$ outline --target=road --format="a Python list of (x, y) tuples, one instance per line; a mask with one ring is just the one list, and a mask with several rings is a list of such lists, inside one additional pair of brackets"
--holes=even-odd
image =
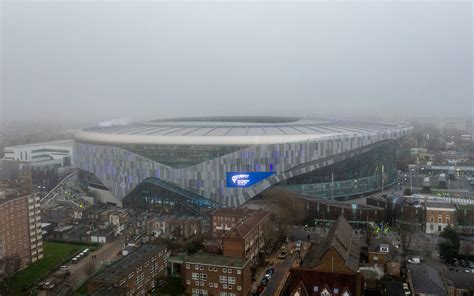
[[(91, 253), (76, 264), (71, 264), (68, 269), (72, 274), (67, 278), (65, 282), (72, 285), (76, 289), (81, 285), (89, 278), (88, 270), (90, 267), (89, 262), (93, 262), (95, 270), (96, 270), (103, 264), (107, 261), (113, 261), (117, 257), (119, 253), (123, 248), (125, 237), (124, 235), (112, 242), (104, 244), (100, 249), (96, 251)], [(92, 259), (94, 254), (96, 259)]]
[(73, 176), (75, 175), (75, 171), (70, 171), (72, 172), (67, 173), (65, 177), (61, 180), (58, 183), (55, 187), (42, 198), (41, 199), (41, 203), (50, 203), (57, 195), (59, 191), (58, 190), (62, 184), (68, 180)]
[(289, 272), (289, 270), (293, 265), (298, 258), (299, 260), (299, 255), (300, 254), (296, 253), (286, 258), (282, 263), (281, 263), (276, 266), (273, 276), (270, 279), (266, 288), (262, 294), (264, 296), (270, 296), (279, 295), (280, 291), (283, 286)]

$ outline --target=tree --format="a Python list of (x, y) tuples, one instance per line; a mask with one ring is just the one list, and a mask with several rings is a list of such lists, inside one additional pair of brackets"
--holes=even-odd
[(460, 244), (460, 239), (458, 235), (455, 231), (451, 226), (447, 226), (440, 234), (440, 241), (438, 244), (440, 255), (443, 259), (448, 260), (457, 256), (459, 252)]
[[(20, 256), (16, 255), (12, 256), (6, 257), (0, 259), (0, 291), (4, 291), (7, 296), (9, 293), (9, 285), (8, 280), (21, 268), (21, 264), (22, 260)], [(3, 294), (1, 293), (0, 293), (1, 296)]]

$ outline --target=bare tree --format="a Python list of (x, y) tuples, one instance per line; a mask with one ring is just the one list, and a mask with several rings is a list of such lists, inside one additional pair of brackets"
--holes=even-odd
[(22, 260), (20, 256), (16, 255), (12, 256), (6, 257), (0, 259), (0, 291), (4, 291), (7, 296), (9, 293), (9, 287), (8, 280), (21, 268), (21, 264)]

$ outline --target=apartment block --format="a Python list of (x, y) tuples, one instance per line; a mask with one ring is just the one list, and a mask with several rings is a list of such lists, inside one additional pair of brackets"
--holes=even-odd
[(200, 253), (184, 258), (181, 273), (182, 281), (185, 287), (187, 295), (198, 296), (245, 296), (249, 294), (251, 287), (251, 279), (250, 260), (246, 258), (239, 258)]
[(89, 282), (88, 287), (88, 294), (94, 294), (99, 290), (103, 290), (109, 287), (119, 288), (121, 292), (117, 295), (147, 295), (155, 286), (158, 279), (167, 275), (168, 253), (166, 247), (159, 245), (144, 245), (121, 259), (93, 277)]
[(21, 258), (21, 267), (26, 266), (35, 261), (43, 257), (43, 247), (41, 221), (40, 200), (36, 193), (24, 196), (5, 198), (0, 199), (0, 258), (18, 256)]
[(444, 202), (433, 202), (429, 201), (425, 203), (426, 211), (426, 233), (438, 233), (440, 232), (449, 225), (455, 225), (456, 208), (452, 203)]

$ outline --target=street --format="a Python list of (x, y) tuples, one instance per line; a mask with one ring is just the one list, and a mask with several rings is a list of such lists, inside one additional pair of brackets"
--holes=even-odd
[[(104, 244), (100, 249), (94, 252), (89, 253), (89, 255), (75, 264), (68, 265), (68, 269), (72, 274), (67, 278), (65, 282), (72, 285), (76, 289), (86, 281), (89, 277), (88, 270), (88, 263), (92, 261), (94, 264), (96, 270), (103, 264), (107, 261), (113, 261), (119, 254), (119, 253), (123, 248), (124, 240), (125, 236), (121, 236), (114, 241), (113, 242)], [(92, 259), (94, 254), (95, 258), (96, 259)]]

